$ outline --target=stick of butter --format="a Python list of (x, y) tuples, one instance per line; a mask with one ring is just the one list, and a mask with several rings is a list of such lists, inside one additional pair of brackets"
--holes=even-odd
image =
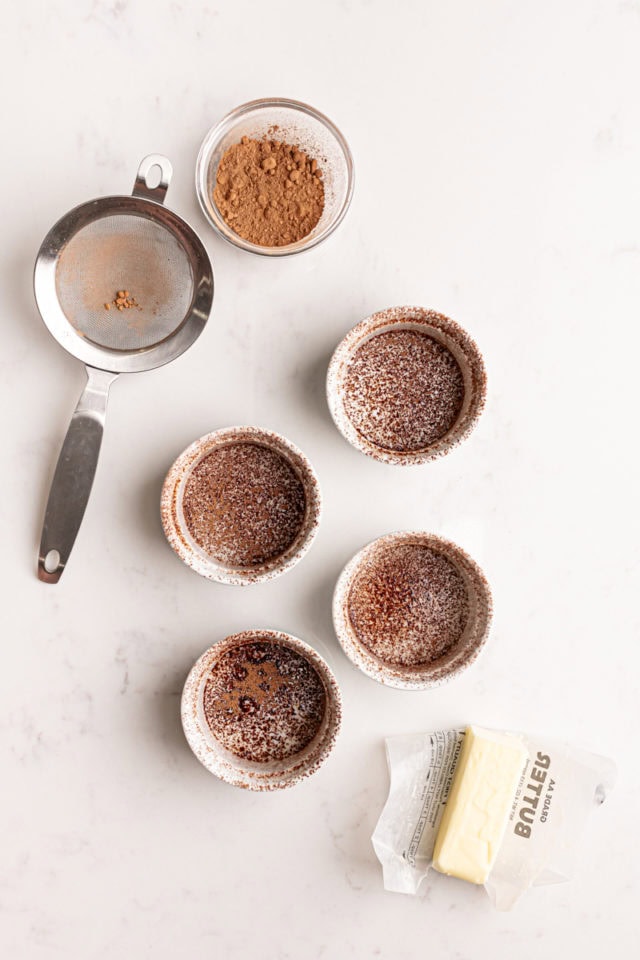
[(480, 885), (485, 882), (493, 865), (505, 831), (516, 790), (528, 753), (517, 737), (469, 726), (465, 732), (464, 741), (436, 839), (432, 865), (439, 871)]

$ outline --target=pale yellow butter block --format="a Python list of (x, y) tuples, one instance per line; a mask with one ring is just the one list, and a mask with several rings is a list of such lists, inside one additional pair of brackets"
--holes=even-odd
[(485, 882), (493, 865), (505, 831), (520, 776), (524, 768), (527, 752), (522, 743), (515, 737), (472, 726), (466, 729), (463, 744), (435, 843), (433, 866), (439, 871), (480, 885)]

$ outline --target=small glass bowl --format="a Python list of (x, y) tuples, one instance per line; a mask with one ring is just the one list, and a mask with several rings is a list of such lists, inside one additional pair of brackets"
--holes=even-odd
[[(343, 220), (351, 201), (354, 187), (354, 167), (351, 152), (342, 134), (328, 118), (310, 106), (298, 101), (279, 98), (268, 98), (249, 102), (234, 109), (209, 131), (201, 145), (196, 166), (196, 192), (204, 214), (217, 233), (225, 240), (246, 251), (268, 257), (287, 256), (308, 250), (325, 240)], [(275, 134), (278, 138), (297, 146), (317, 160), (322, 169), (325, 189), (325, 206), (319, 222), (309, 234), (297, 242), (277, 247), (263, 246), (249, 242), (234, 232), (222, 217), (213, 199), (218, 167), (221, 157), (229, 147), (240, 142), (242, 136), (257, 139)]]

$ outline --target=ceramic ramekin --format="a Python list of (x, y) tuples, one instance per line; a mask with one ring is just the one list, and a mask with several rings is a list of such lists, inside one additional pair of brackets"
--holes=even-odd
[[(182, 724), (187, 741), (198, 760), (213, 774), (232, 785), (257, 791), (275, 790), (294, 786), (317, 771), (333, 749), (341, 724), (341, 697), (337, 681), (324, 659), (311, 647), (300, 639), (282, 632), (270, 630), (248, 630), (228, 637), (206, 650), (193, 666), (187, 678), (182, 695), (181, 708)], [(281, 761), (258, 763), (239, 758), (220, 745), (212, 735), (204, 714), (203, 700), (206, 681), (215, 662), (228, 651), (244, 644), (248, 644), (263, 640), (290, 648), (305, 658), (315, 670), (322, 682), (326, 698), (325, 713), (318, 732), (310, 744), (300, 752)]]
[[(354, 187), (354, 167), (351, 152), (343, 135), (329, 119), (314, 108), (304, 103), (284, 98), (266, 98), (245, 103), (229, 113), (208, 132), (200, 148), (196, 166), (196, 192), (204, 214), (215, 231), (224, 239), (243, 250), (266, 257), (281, 257), (303, 252), (317, 246), (331, 235), (343, 220), (350, 205)], [(307, 236), (294, 243), (278, 247), (263, 246), (249, 242), (234, 232), (221, 215), (213, 199), (218, 167), (221, 159), (227, 149), (241, 140), (242, 136), (257, 139), (274, 136), (299, 147), (310, 156), (317, 159), (322, 168), (325, 188), (325, 207), (319, 222)]]
[[(345, 439), (360, 451), (382, 462), (401, 465), (419, 464), (433, 460), (446, 454), (469, 435), (478, 421), (486, 400), (486, 373), (483, 358), (475, 342), (458, 323), (435, 311), (415, 306), (400, 306), (377, 312), (353, 327), (339, 344), (332, 357), (327, 374), (327, 399), (334, 422)], [(358, 431), (350, 419), (345, 406), (345, 382), (349, 366), (357, 350), (363, 343), (379, 334), (396, 329), (414, 330), (426, 334), (446, 347), (454, 357), (462, 371), (464, 386), (464, 399), (456, 421), (448, 432), (427, 447), (409, 451), (399, 451), (381, 447)]]
[[(161, 517), (165, 534), (171, 546), (182, 561), (202, 576), (225, 584), (244, 585), (273, 579), (291, 569), (309, 549), (317, 532), (321, 515), (321, 495), (318, 479), (307, 457), (292, 443), (276, 433), (250, 426), (241, 426), (222, 429), (206, 435), (192, 443), (176, 460), (166, 476), (161, 497)], [(233, 567), (218, 562), (202, 549), (189, 532), (182, 507), (184, 492), (191, 472), (200, 461), (215, 449), (225, 445), (244, 442), (254, 443), (272, 449), (284, 458), (300, 480), (305, 493), (305, 512), (301, 528), (296, 538), (285, 552), (259, 566)]]
[[(408, 690), (426, 689), (450, 681), (476, 660), (488, 637), (492, 616), (492, 599), (489, 585), (480, 567), (464, 550), (454, 543), (434, 534), (423, 532), (395, 532), (374, 540), (358, 552), (345, 566), (337, 582), (333, 599), (333, 618), (336, 635), (347, 657), (368, 676), (385, 685)], [(357, 573), (379, 552), (395, 544), (415, 543), (423, 545), (447, 558), (461, 575), (466, 588), (469, 602), (469, 617), (463, 635), (456, 645), (439, 659), (412, 667), (391, 664), (377, 658), (361, 641), (354, 630), (349, 613), (349, 600), (351, 588)]]

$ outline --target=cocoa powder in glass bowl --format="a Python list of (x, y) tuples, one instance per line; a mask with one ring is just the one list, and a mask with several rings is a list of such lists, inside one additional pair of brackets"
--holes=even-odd
[(277, 139), (278, 128), (274, 128), (260, 140), (243, 136), (240, 142), (227, 148), (218, 166), (213, 199), (226, 223), (241, 237), (253, 244), (270, 247), (282, 247), (302, 240), (318, 225), (324, 209), (324, 190), (322, 166), (298, 147)]
[[(201, 146), (196, 166), (196, 189), (199, 202), (208, 221), (220, 236), (240, 249), (266, 257), (288, 256), (309, 250), (325, 240), (336, 230), (348, 211), (354, 188), (354, 168), (352, 155), (344, 136), (330, 119), (308, 104), (285, 98), (266, 98), (244, 104), (231, 111), (208, 132)], [(240, 151), (251, 154), (245, 163), (235, 164), (238, 187), (218, 179), (230, 150)], [(264, 148), (267, 141), (278, 142), (283, 164), (264, 170), (261, 163), (270, 160)], [(240, 195), (253, 204), (249, 218), (240, 216)], [(291, 199), (278, 193), (276, 186), (291, 193)], [(268, 186), (267, 190), (258, 189), (261, 183)], [(254, 168), (256, 159), (260, 161), (259, 169)], [(264, 220), (273, 222), (274, 230)], [(301, 173), (296, 184), (296, 172)]]
[(460, 547), (434, 534), (409, 532), (389, 534), (374, 541), (360, 551), (345, 567), (337, 583), (333, 603), (333, 620), (338, 639), (349, 659), (367, 675), (387, 685), (408, 689), (423, 689), (447, 681), (474, 662), (487, 639), (492, 611), (490, 588), (480, 568)]

